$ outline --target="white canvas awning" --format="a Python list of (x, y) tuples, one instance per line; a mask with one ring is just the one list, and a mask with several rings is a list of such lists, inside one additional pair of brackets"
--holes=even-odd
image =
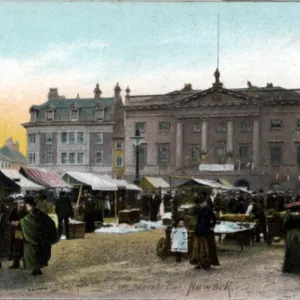
[(118, 188), (123, 189), (129, 190), (132, 191), (141, 191), (143, 190), (139, 187), (137, 185), (128, 183), (126, 180), (120, 179), (113, 179), (108, 175), (97, 175), (98, 177), (102, 179), (111, 181), (112, 182), (117, 185)]
[(77, 172), (69, 171), (62, 175), (62, 178), (66, 179), (67, 177), (68, 176), (83, 184), (91, 186), (93, 190), (106, 191), (117, 191), (118, 189), (117, 185), (115, 183), (108, 179), (100, 178), (102, 177), (92, 173)]
[(137, 191), (141, 191), (143, 190), (139, 187), (137, 185), (128, 183), (126, 180), (113, 179), (113, 180), (117, 185), (120, 188), (125, 188), (126, 190)]
[(22, 192), (29, 190), (33, 190), (36, 191), (44, 189), (44, 187), (33, 182), (29, 180), (21, 174), (16, 170), (1, 170), (1, 172), (4, 176), (12, 181), (16, 184), (21, 187)]
[(150, 177), (146, 176), (145, 178), (153, 187), (154, 188), (159, 189), (157, 188), (168, 189), (170, 188), (170, 186), (163, 178), (159, 177)]

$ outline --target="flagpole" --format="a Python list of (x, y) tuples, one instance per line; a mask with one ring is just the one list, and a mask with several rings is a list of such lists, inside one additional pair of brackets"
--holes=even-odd
[(219, 15), (218, 15), (217, 30), (217, 67), (219, 70), (219, 47), (220, 31), (220, 26)]

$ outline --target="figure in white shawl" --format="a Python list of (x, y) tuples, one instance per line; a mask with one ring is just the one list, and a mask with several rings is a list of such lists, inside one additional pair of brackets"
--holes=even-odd
[(177, 262), (181, 262), (182, 256), (183, 253), (187, 253), (188, 251), (188, 232), (186, 228), (185, 227), (184, 221), (180, 219), (176, 222), (175, 223), (171, 233), (171, 239), (172, 243), (171, 247), (171, 251), (176, 253), (176, 260)]

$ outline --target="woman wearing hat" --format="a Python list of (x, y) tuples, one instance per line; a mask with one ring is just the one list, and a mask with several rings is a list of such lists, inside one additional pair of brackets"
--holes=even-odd
[(283, 267), (283, 273), (291, 273), (300, 274), (300, 199), (298, 198), (296, 202), (293, 202), (287, 205), (287, 207), (289, 210), (284, 218), (283, 225), (286, 232), (286, 238), (285, 255)]

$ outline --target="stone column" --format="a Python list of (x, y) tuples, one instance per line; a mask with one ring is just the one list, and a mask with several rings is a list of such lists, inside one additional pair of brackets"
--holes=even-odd
[(207, 121), (205, 118), (202, 123), (201, 132), (201, 152), (207, 153)]
[(259, 121), (258, 119), (254, 119), (253, 124), (253, 131), (252, 154), (252, 168), (256, 168), (258, 166), (259, 160), (259, 146), (260, 148), (259, 141)]
[(182, 148), (183, 150), (183, 125), (182, 120), (177, 120), (176, 137), (176, 167), (177, 169), (182, 168), (183, 164), (183, 153)]
[(86, 130), (85, 142), (86, 144), (86, 150), (85, 152), (86, 154), (84, 158), (84, 166), (85, 164), (88, 168), (88, 172), (89, 171), (90, 161), (90, 127), (88, 126), (87, 125)]
[(233, 119), (232, 121), (231, 119), (227, 121), (227, 151), (232, 153), (233, 149)]
[(45, 146), (41, 147), (40, 136), (40, 131), (36, 132), (36, 146), (37, 144), (36, 151), (36, 159), (35, 157), (36, 161), (35, 164), (38, 165), (40, 164), (40, 157), (41, 153), (40, 152), (42, 148), (43, 150)]

